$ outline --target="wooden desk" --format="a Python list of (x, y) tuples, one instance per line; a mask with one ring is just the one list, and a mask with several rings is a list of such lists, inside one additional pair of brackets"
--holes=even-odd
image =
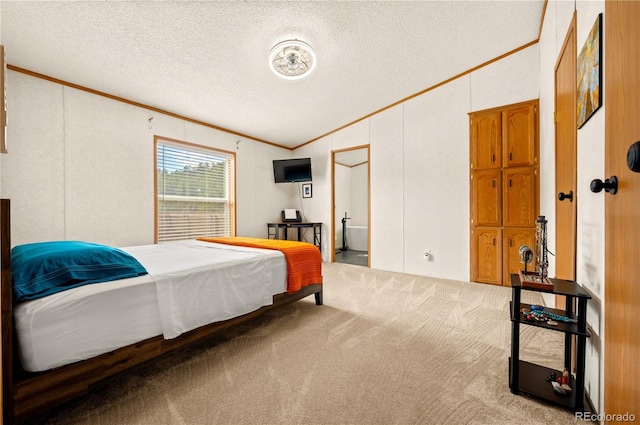
[[(322, 231), (322, 223), (296, 222), (283, 222), (279, 223), (267, 223), (268, 239), (281, 239), (288, 240), (288, 229), (291, 228), (297, 229), (297, 240), (301, 241), (301, 235), (300, 228), (313, 228), (313, 242), (321, 251)], [(281, 229), (284, 229), (284, 238), (280, 238)]]

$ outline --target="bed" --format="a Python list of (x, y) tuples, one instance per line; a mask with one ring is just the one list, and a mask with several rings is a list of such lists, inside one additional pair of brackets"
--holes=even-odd
[[(322, 283), (320, 254), (297, 260), (292, 253), (274, 246), (278, 243), (244, 238), (199, 240), (119, 249), (137, 265), (123, 269), (118, 279), (94, 280), (98, 284), (74, 285), (60, 289), (21, 285), (22, 261), (14, 249), (14, 277), (11, 277), (10, 202), (4, 198), (0, 204), (0, 251), (2, 262), (1, 306), (2, 310), (2, 415), (4, 425), (24, 421), (87, 392), (91, 386), (104, 379), (190, 343), (194, 343), (232, 326), (245, 322), (267, 311), (314, 294), (317, 305), (322, 305)], [(301, 273), (304, 261), (313, 261), (314, 273)], [(307, 246), (295, 246), (293, 251), (309, 250)]]

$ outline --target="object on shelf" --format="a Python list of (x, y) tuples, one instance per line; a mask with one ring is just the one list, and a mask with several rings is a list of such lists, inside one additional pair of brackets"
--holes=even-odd
[(540, 281), (543, 282), (548, 278), (548, 260), (547, 253), (549, 252), (547, 246), (547, 221), (543, 215), (539, 215), (536, 221), (536, 245), (535, 252), (537, 265), (536, 268), (537, 274), (540, 275)]
[(536, 272), (519, 271), (520, 282), (523, 287), (533, 288), (550, 291), (553, 291), (554, 287), (550, 281), (548, 277), (542, 277), (540, 273)]
[(546, 378), (547, 383), (548, 382), (555, 382), (557, 378), (557, 376), (555, 372), (553, 371), (551, 371), (549, 375), (550, 376)]
[(568, 384), (561, 384), (556, 381), (552, 381), (551, 383), (554, 391), (558, 394), (562, 396), (566, 396), (570, 394), (572, 391)]
[(543, 311), (543, 306), (537, 306), (533, 305), (530, 309), (525, 308), (521, 308), (521, 312), (524, 316), (527, 321), (545, 322), (549, 325), (553, 326), (557, 326), (558, 322), (571, 323), (577, 323), (577, 319), (570, 318), (570, 317), (557, 314), (547, 311)]
[(531, 263), (533, 259), (533, 251), (526, 245), (521, 245), (519, 249), (519, 252), (520, 260), (524, 265), (524, 272), (527, 273), (527, 265)]

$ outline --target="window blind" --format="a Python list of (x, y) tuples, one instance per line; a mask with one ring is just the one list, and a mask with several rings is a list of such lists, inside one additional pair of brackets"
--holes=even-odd
[(158, 243), (207, 237), (235, 236), (235, 154), (190, 144), (156, 138), (156, 237)]

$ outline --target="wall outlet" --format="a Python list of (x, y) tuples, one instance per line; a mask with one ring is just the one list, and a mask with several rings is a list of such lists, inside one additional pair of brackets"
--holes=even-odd
[(429, 249), (425, 249), (424, 252), (424, 259), (427, 261), (431, 261), (432, 259), (432, 255)]

